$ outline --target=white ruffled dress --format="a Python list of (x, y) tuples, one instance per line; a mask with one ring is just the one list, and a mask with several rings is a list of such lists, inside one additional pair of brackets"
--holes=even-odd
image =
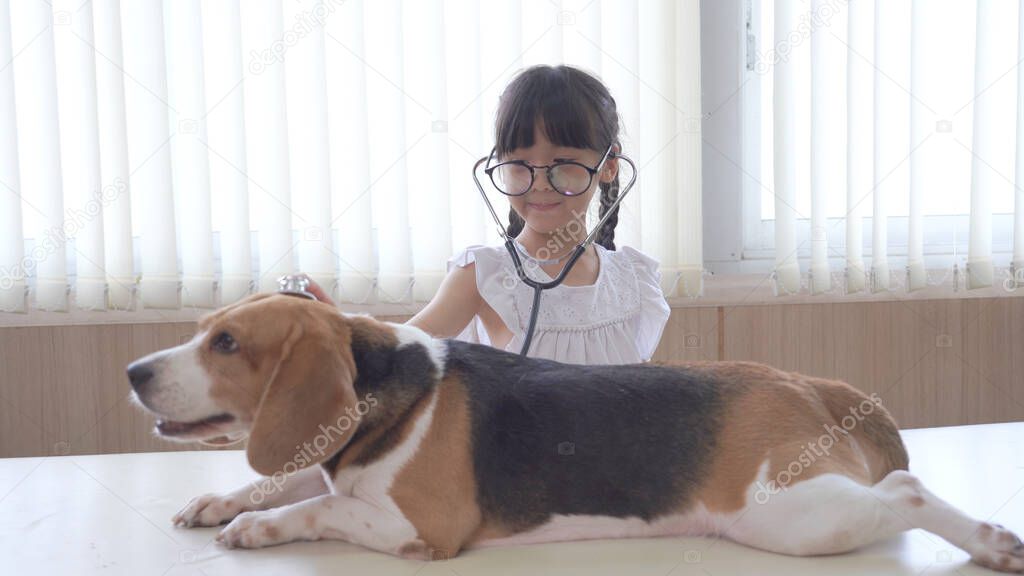
[[(529, 356), (577, 364), (627, 364), (649, 361), (655, 350), (671, 311), (660, 288), (659, 262), (629, 246), (610, 251), (595, 243), (599, 261), (599, 273), (595, 284), (580, 286), (562, 285), (543, 291), (537, 324)], [(455, 265), (464, 267), (474, 262), (478, 291), (514, 335), (504, 350), (518, 353), (522, 347), (531, 312), (533, 289), (519, 281), (511, 258), (504, 245), (472, 246), (448, 259), (448, 271)], [(491, 345), (490, 338), (478, 315), (456, 339)], [(530, 266), (526, 272), (536, 279), (546, 281), (552, 279), (538, 266)]]

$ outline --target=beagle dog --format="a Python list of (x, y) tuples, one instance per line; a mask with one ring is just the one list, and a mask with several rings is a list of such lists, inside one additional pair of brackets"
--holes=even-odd
[(841, 553), (912, 528), (923, 528), (966, 550), (976, 563), (999, 571), (1024, 572), (1024, 543), (1007, 528), (971, 518), (938, 498), (907, 470), (908, 458), (895, 422), (878, 401), (841, 382), (786, 372), (752, 362), (697, 362), (668, 365), (581, 366), (523, 357), (486, 346), (435, 338), (414, 327), (345, 314), (328, 304), (279, 294), (260, 294), (205, 316), (191, 342), (138, 359), (126, 370), (138, 402), (156, 416), (156, 434), (172, 440), (224, 443), (246, 438), (247, 461), (265, 478), (232, 492), (197, 497), (172, 519), (177, 526), (215, 526), (229, 522), (217, 537), (227, 547), (256, 548), (298, 540), (339, 539), (398, 556), (426, 559), (448, 558), (470, 548), (584, 539), (669, 536), (718, 536), (764, 550), (793, 555)]

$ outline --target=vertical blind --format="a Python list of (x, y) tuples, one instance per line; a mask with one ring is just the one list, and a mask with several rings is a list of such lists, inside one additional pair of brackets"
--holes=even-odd
[[(778, 0), (760, 3), (763, 17), (772, 23), (762, 25), (760, 72), (767, 72), (772, 108), (763, 128), (771, 133), (772, 150), (762, 150), (772, 166), (761, 171), (773, 188), (775, 229), (775, 283), (780, 295), (803, 290), (798, 257), (798, 219), (810, 220), (810, 293), (832, 291), (829, 257), (843, 257), (846, 292), (892, 290), (895, 285), (891, 260), (894, 210), (906, 216), (906, 290), (926, 287), (925, 252), (926, 216), (934, 213), (935, 199), (970, 198), (962, 212), (970, 214), (965, 284), (970, 288), (991, 287), (996, 280), (993, 251), (993, 213), (1012, 214), (1013, 253), (1006, 261), (1019, 278), (1024, 258), (1024, 75), (1019, 66), (1024, 57), (1024, 2), (996, 0)], [(845, 249), (827, 245), (830, 228), (845, 223)], [(810, 214), (800, 211), (802, 190), (809, 192)], [(871, 250), (870, 268), (864, 262), (865, 235)], [(870, 231), (864, 232), (864, 216), (871, 217)]]
[(491, 148), (498, 95), (515, 73), (530, 65), (567, 63), (597, 75), (609, 86), (621, 113), (623, 149), (639, 166), (638, 186), (621, 208), (616, 243), (638, 247), (661, 261), (665, 294), (696, 296), (701, 292), (699, 0), (635, 0), (409, 0), (206, 0), (92, 0), (0, 0), (0, 310), (212, 307), (232, 302), (255, 290), (273, 290), (279, 275), (304, 270), (345, 303), (429, 301), (443, 279), (447, 257), (464, 246), (499, 240), (469, 176), (472, 164)]

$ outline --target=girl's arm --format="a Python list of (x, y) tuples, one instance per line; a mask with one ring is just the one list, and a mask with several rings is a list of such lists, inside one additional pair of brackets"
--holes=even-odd
[[(437, 338), (456, 337), (469, 323), (481, 308), (482, 300), (476, 285), (475, 264), (471, 263), (464, 267), (455, 267), (447, 274), (434, 298), (407, 323), (423, 330)], [(321, 286), (310, 279), (308, 291), (321, 301), (336, 307), (334, 302)]]
[(406, 323), (423, 330), (436, 338), (456, 337), (469, 323), (478, 312), (482, 303), (482, 299), (477, 288), (475, 274), (475, 264), (471, 263), (465, 267), (456, 266), (447, 274), (433, 299), (418, 313)]
[(323, 289), (321, 286), (314, 281), (308, 275), (302, 274), (309, 282), (306, 290), (318, 299), (318, 300), (336, 307), (337, 305)]

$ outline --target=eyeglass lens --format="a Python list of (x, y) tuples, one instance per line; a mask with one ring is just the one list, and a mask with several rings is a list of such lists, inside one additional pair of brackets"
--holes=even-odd
[[(544, 169), (534, 169), (539, 173), (536, 178), (541, 178), (548, 174), (555, 190), (566, 195), (576, 195), (585, 193), (591, 183), (591, 173), (581, 165), (569, 163), (561, 163), (553, 165), (549, 172)], [(501, 192), (511, 195), (520, 195), (526, 193), (532, 184), (531, 168), (521, 164), (509, 164), (499, 165), (495, 171), (494, 182)]]

